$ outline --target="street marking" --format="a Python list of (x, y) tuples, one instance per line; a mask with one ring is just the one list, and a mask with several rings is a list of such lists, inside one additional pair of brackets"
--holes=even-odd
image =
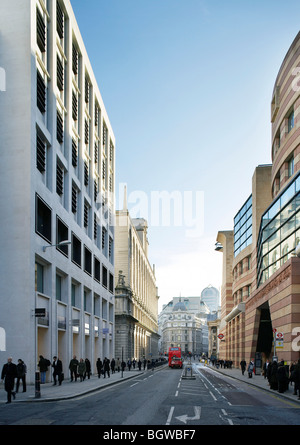
[(188, 417), (188, 416), (186, 413), (185, 415), (176, 417), (176, 419), (177, 419), (186, 424), (188, 420), (194, 421), (192, 420), (200, 420), (201, 412), (201, 407), (197, 406), (194, 406), (194, 413), (195, 413), (194, 417)]
[(176, 398), (178, 395), (178, 391), (176, 391), (175, 396)]
[(170, 425), (170, 424), (174, 410), (174, 406), (172, 406), (170, 410), (169, 415), (167, 420), (166, 425)]
[(138, 382), (135, 383), (129, 386), (132, 387), (136, 385), (140, 383)]
[(209, 391), (212, 397), (216, 402), (217, 400), (217, 399), (211, 391)]

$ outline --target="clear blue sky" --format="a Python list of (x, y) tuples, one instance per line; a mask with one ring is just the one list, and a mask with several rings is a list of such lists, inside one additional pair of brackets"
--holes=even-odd
[[(138, 190), (150, 198), (152, 191), (189, 192), (195, 197), (198, 190), (204, 193), (204, 230), (195, 238), (186, 237), (186, 227), (174, 227), (171, 220), (170, 227), (153, 227), (149, 223), (149, 261), (155, 264), (158, 289), (160, 297), (159, 308), (175, 296), (197, 296), (209, 283), (219, 288), (221, 284), (221, 254), (213, 251), (218, 230), (232, 230), (234, 216), (250, 194), (252, 175), (257, 165), (271, 162), (270, 125), (270, 107), (272, 92), (277, 73), (288, 49), (299, 30), (300, 2), (292, 0), (287, 3), (276, 0), (77, 0), (70, 0), (116, 137), (116, 187), (118, 196), (119, 184), (127, 183), (129, 199), (133, 201)], [(151, 210), (146, 216), (151, 220)]]

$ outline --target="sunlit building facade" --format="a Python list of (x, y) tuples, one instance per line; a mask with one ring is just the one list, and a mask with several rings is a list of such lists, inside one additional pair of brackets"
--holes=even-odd
[[(300, 88), (299, 83), (300, 59), (300, 32), (294, 40), (283, 61), (275, 82), (271, 104), (272, 142), (272, 165), (257, 167), (252, 182), (252, 222), (247, 218), (248, 206), (250, 219), (250, 197), (245, 203), (234, 219), (234, 229), (229, 243), (228, 232), (219, 232), (217, 239), (219, 252), (223, 250), (223, 286), (221, 294), (221, 303), (222, 309), (220, 330), (224, 335), (220, 353), (233, 358), (236, 366), (243, 357), (248, 361), (254, 358), (261, 366), (266, 359), (272, 359), (273, 355), (290, 363), (299, 358), (299, 348), (295, 342), (300, 324), (300, 260), (296, 255), (296, 248), (300, 241)], [(274, 343), (274, 332), (280, 333), (281, 341)], [(245, 230), (241, 231), (242, 222)]]
[(0, 360), (5, 363), (7, 354), (25, 361), (28, 371), (28, 380), (33, 380), (39, 355), (52, 359), (53, 355), (58, 355), (67, 374), (69, 361), (73, 355), (91, 360), (93, 372), (98, 357), (112, 357), (114, 348), (114, 231), (112, 222), (115, 160), (115, 139), (95, 77), (69, 0), (3, 0), (0, 4), (0, 64), (6, 71), (6, 90), (0, 93), (0, 135), (1, 155), (0, 172), (1, 194), (0, 207), (1, 221), (0, 244), (2, 254), (0, 261), (0, 327), (5, 330), (5, 346), (0, 353)]

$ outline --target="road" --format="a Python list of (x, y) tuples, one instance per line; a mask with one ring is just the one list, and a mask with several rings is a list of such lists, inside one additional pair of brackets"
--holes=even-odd
[(8, 406), (4, 404), (0, 406), (0, 425), (90, 425), (121, 426), (154, 425), (166, 428), (177, 426), (189, 428), (193, 428), (199, 425), (300, 425), (300, 405), (279, 398), (241, 382), (222, 375), (211, 369), (199, 364), (193, 364), (193, 379), (182, 379), (182, 370), (176, 369), (172, 370), (167, 367), (138, 376), (131, 380), (121, 382), (91, 395), (86, 395), (70, 401), (49, 402), (15, 403)]

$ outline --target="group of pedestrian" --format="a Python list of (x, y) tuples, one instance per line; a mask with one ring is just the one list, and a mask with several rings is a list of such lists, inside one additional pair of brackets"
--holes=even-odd
[[(22, 380), (23, 392), (26, 392), (26, 378), (27, 368), (23, 360), (19, 359), (17, 365), (13, 363), (12, 358), (13, 357), (9, 357), (6, 364), (3, 365), (1, 376), (1, 380), (4, 381), (4, 387), (7, 394), (7, 403), (11, 403), (11, 396), (15, 399), (19, 389), (20, 382)], [(17, 379), (16, 382), (16, 389), (15, 386), (15, 379)]]
[(82, 357), (78, 362), (76, 355), (74, 355), (69, 364), (70, 378), (70, 382), (77, 381), (78, 377), (82, 383), (86, 378), (90, 379), (91, 373), (91, 364), (89, 359), (87, 358), (84, 360)]
[(297, 363), (293, 362), (290, 366), (284, 363), (284, 359), (279, 362), (278, 363), (275, 359), (272, 363), (266, 362), (264, 370), (264, 375), (267, 379), (271, 390), (278, 390), (279, 393), (283, 393), (289, 389), (289, 384), (294, 385), (294, 395), (298, 395), (298, 399), (300, 400), (300, 358)]
[(218, 368), (220, 367), (226, 369), (224, 368), (232, 369), (233, 361), (231, 360), (227, 360), (219, 359), (221, 360), (213, 359), (211, 361), (212, 365), (217, 367)]

